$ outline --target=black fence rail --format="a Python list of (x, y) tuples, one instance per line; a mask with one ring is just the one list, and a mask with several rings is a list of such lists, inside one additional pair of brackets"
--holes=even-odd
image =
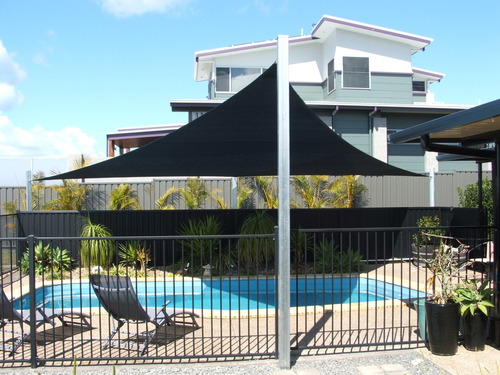
[[(69, 364), (76, 359), (79, 364), (175, 362), (240, 358), (275, 358), (277, 353), (276, 235), (271, 233), (263, 235), (91, 237), (3, 237), (2, 244), (9, 248), (22, 247), (24, 251), (19, 260), (12, 257), (6, 263), (11, 271), (2, 273), (1, 334), (0, 363), (2, 367)], [(415, 227), (396, 228), (302, 229), (291, 232), (291, 327), (290, 348), (297, 354), (379, 350), (424, 346), (415, 301), (428, 295), (426, 281), (429, 276), (427, 269), (418, 265), (411, 250)], [(481, 278), (490, 277), (488, 269), (472, 267), (473, 261), (486, 262), (490, 227), (454, 227), (453, 231), (461, 236), (452, 238), (469, 245), (471, 266), (459, 276)], [(160, 255), (165, 252), (172, 252), (172, 261), (166, 264)], [(78, 250), (77, 257), (67, 251), (67, 244)]]

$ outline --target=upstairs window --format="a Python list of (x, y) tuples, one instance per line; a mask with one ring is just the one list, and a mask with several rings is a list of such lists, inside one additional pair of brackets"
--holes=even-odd
[(412, 88), (413, 92), (424, 93), (426, 92), (426, 86), (425, 81), (412, 81)]
[(230, 68), (217, 68), (216, 71), (216, 91), (230, 91)]
[(261, 74), (262, 74), (263, 70), (262, 68), (221, 68), (217, 67), (216, 70), (216, 92), (237, 92), (244, 88)]
[(328, 82), (327, 81), (328, 87), (328, 93), (332, 92), (335, 88), (335, 84), (334, 65), (334, 59), (332, 59), (328, 64), (327, 66)]
[(361, 57), (343, 57), (343, 88), (370, 88), (369, 58)]

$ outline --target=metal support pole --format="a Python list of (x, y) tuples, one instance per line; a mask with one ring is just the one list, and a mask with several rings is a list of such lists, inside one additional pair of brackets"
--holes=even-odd
[(232, 177), (231, 180), (231, 208), (236, 209), (238, 208), (238, 180), (236, 177)]
[(429, 200), (430, 207), (434, 207), (435, 205), (435, 172), (434, 168), (431, 168), (429, 178), (430, 176), (429, 183), (429, 190), (430, 202)]
[(32, 178), (31, 171), (26, 171), (26, 211), (32, 211)]
[(500, 308), (500, 232), (500, 191), (500, 141), (496, 139), (495, 145), (496, 157), (493, 163), (493, 192), (494, 238), (494, 249), (493, 253), (494, 265), (494, 286), (497, 291), (495, 298), (495, 305), (498, 312)]
[(28, 244), (29, 258), (29, 299), (30, 307), (29, 305), (30, 315), (29, 329), (30, 345), (31, 352), (30, 356), (30, 360), (31, 368), (37, 368), (37, 355), (36, 332), (36, 300), (35, 291), (36, 287), (35, 278), (35, 256), (34, 252), (35, 244), (35, 238), (33, 235), (29, 235), (27, 239)]
[(277, 73), (278, 117), (278, 200), (278, 234), (279, 248), (278, 255), (279, 259), (278, 270), (278, 353), (279, 365), (281, 369), (287, 370), (291, 368), (290, 357), (290, 236), (290, 144), (289, 138), (290, 126), (289, 100), (288, 54), (288, 36), (279, 34), (277, 44)]

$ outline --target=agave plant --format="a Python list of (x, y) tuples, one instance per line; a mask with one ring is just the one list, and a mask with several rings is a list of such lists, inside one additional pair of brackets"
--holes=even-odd
[[(68, 250), (57, 247), (54, 250), (50, 244), (44, 246), (42, 242), (39, 242), (34, 248), (34, 264), (35, 274), (39, 275), (50, 274), (59, 274), (70, 269), (72, 264), (72, 260), (69, 254)], [(20, 261), (20, 267), (23, 272), (28, 272), (30, 267), (30, 254), (28, 249), (23, 255)]]

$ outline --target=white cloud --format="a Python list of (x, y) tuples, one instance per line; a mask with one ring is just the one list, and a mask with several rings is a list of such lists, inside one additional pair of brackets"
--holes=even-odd
[(20, 82), (26, 78), (26, 74), (18, 64), (13, 60), (12, 56), (8, 53), (1, 40), (0, 41), (0, 82), (4, 82), (10, 84), (15, 84)]
[(26, 78), (26, 74), (23, 70), (13, 59), (4, 46), (0, 39), (0, 112), (8, 110), (23, 102), (23, 95), (13, 86)]
[(17, 105), (23, 103), (23, 97), (21, 93), (13, 86), (6, 83), (0, 82), (0, 111), (6, 111), (11, 109)]
[(187, 4), (190, 0), (97, 0), (98, 3), (108, 12), (118, 17), (129, 17), (153, 12), (154, 13), (162, 13)]
[(95, 146), (97, 143), (96, 139), (83, 132), (80, 128), (72, 127), (67, 127), (57, 131), (48, 130), (38, 125), (30, 129), (25, 129), (18, 127), (11, 123), (8, 117), (0, 113), (0, 156), (6, 156), (10, 157), (15, 156), (56, 156), (76, 154), (82, 154), (94, 156), (100, 156)]

